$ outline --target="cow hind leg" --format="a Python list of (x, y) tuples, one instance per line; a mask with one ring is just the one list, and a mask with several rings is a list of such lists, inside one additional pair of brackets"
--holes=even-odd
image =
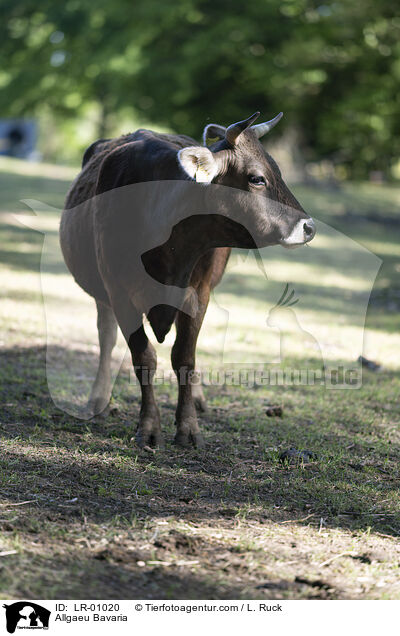
[(143, 325), (143, 316), (136, 308), (124, 291), (114, 286), (111, 294), (111, 303), (120, 328), (129, 347), (136, 376), (139, 381), (142, 394), (142, 403), (140, 409), (139, 422), (136, 433), (136, 441), (139, 447), (152, 446), (164, 446), (160, 423), (160, 414), (155, 401), (152, 382), (157, 366), (157, 359), (156, 352), (146, 335)]
[(114, 288), (111, 297), (112, 306), (119, 325), (129, 347), (135, 372), (140, 384), (142, 397), (139, 421), (136, 434), (136, 442), (140, 447), (151, 446), (164, 446), (160, 423), (160, 415), (155, 400), (152, 382), (156, 369), (157, 361), (155, 349), (149, 341), (143, 327), (142, 320), (142, 315), (122, 290)]
[(99, 364), (96, 377), (92, 388), (88, 404), (89, 414), (96, 415), (103, 413), (107, 410), (111, 396), (111, 356), (117, 340), (117, 322), (113, 310), (103, 303), (96, 301), (98, 315), (97, 322), (100, 352)]
[(140, 447), (151, 446), (164, 446), (164, 442), (160, 424), (160, 414), (156, 404), (152, 382), (156, 370), (157, 362), (156, 351), (146, 336), (143, 325), (131, 335), (128, 342), (136, 375), (139, 381), (141, 387), (142, 399), (139, 422), (136, 434), (136, 442)]

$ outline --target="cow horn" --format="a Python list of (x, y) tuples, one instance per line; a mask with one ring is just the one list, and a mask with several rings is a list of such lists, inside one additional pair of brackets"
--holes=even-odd
[(270, 131), (279, 121), (282, 118), (283, 114), (281, 111), (276, 117), (271, 120), (270, 121), (258, 124), (251, 127), (254, 132), (255, 132), (258, 138), (260, 138)]
[(234, 145), (239, 135), (246, 129), (253, 124), (253, 123), (259, 116), (261, 112), (257, 111), (251, 116), (248, 119), (240, 121), (229, 126), (226, 131), (225, 137), (226, 141), (232, 145)]

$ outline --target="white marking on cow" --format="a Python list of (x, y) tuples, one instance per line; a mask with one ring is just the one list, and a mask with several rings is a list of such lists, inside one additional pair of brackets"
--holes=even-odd
[(315, 234), (310, 235), (305, 232), (304, 226), (307, 225), (314, 227), (314, 223), (312, 219), (308, 218), (309, 219), (302, 219), (296, 223), (291, 233), (287, 238), (281, 239), (280, 243), (284, 247), (290, 249), (303, 245), (309, 241)]

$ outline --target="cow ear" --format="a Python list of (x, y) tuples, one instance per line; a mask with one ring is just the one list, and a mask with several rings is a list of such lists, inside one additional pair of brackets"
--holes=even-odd
[(225, 138), (226, 128), (222, 126), (215, 124), (209, 124), (204, 128), (203, 135), (203, 143), (205, 147), (212, 144)]
[(178, 159), (182, 167), (189, 176), (198, 182), (210, 183), (219, 171), (217, 163), (212, 152), (207, 148), (199, 146), (193, 146), (184, 148), (178, 152)]

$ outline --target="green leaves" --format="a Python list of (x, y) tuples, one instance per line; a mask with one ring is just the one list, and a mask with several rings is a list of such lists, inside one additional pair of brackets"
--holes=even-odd
[(69, 0), (65, 3), (0, 0), (2, 11), (0, 65), (0, 111), (3, 116), (31, 116), (48, 108), (54, 118), (77, 119), (91, 105), (96, 105), (99, 113), (98, 134), (113, 134), (113, 125), (122, 113), (142, 122), (169, 128), (199, 138), (205, 124), (210, 121), (226, 125), (260, 108), (265, 119), (282, 109), (285, 113), (285, 125), (300, 128), (309, 160), (328, 158), (345, 168), (349, 177), (365, 176), (370, 169), (388, 171), (400, 152), (400, 108), (397, 86), (400, 73), (400, 22), (393, 4), (387, 0), (363, 0), (356, 4), (340, 0), (334, 3), (321, 4), (308, 0), (258, 0), (245, 4), (236, 0), (184, 0), (173, 4), (155, 0), (139, 0), (133, 5), (126, 0), (100, 1), (94, 5), (88, 0)]

